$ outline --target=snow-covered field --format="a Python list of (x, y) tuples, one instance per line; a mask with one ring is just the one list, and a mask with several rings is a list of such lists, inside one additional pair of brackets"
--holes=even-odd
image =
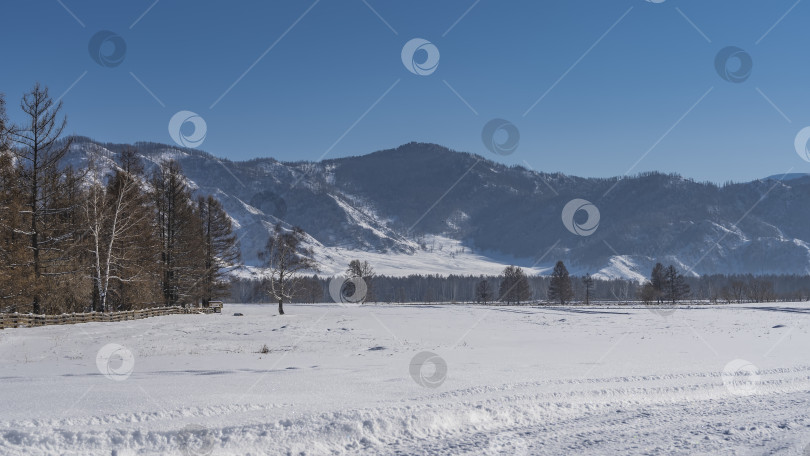
[[(289, 305), (285, 316), (277, 316), (273, 305), (227, 305), (223, 315), (175, 315), (128, 322), (0, 330), (0, 454), (126, 455), (131, 454), (416, 454), (600, 455), (607, 454), (804, 454), (810, 439), (810, 304), (780, 304), (682, 308), (667, 316), (637, 307), (489, 307), (458, 305), (341, 307), (336, 305)], [(258, 353), (265, 343), (270, 352)]]

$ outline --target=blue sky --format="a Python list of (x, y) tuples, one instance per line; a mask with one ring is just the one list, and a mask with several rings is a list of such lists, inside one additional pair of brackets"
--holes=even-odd
[[(55, 98), (63, 94), (70, 132), (112, 142), (154, 141), (172, 143), (167, 124), (177, 111), (192, 111), (204, 119), (208, 132), (198, 148), (234, 160), (271, 156), (283, 160), (313, 160), (363, 154), (413, 141), (434, 142), (458, 150), (478, 153), (501, 162), (584, 176), (610, 176), (657, 170), (710, 181), (745, 180), (788, 172), (810, 172), (810, 164), (799, 157), (793, 145), (797, 132), (810, 124), (810, 94), (807, 23), (810, 5), (794, 0), (666, 0), (658, 4), (642, 0), (429, 1), (335, 0), (204, 2), (188, 0), (131, 1), (23, 0), (6, 2), (0, 32), (3, 42), (0, 90), (6, 94), (12, 119), (18, 119), (18, 98), (38, 80), (49, 87)], [(480, 140), (483, 126), (494, 117), (511, 121), (521, 133), (517, 151), (507, 156), (491, 154)], [(410, 73), (400, 58), (404, 44), (415, 37), (430, 41), (441, 52), (438, 67), (430, 76)], [(737, 46), (749, 54), (754, 65), (747, 80), (736, 84), (722, 79), (715, 68), (715, 56), (726, 46)], [(93, 61), (87, 46), (95, 34), (106, 29), (127, 43), (123, 61), (112, 68)], [(32, 16), (42, 20), (35, 32), (29, 27)], [(107, 41), (102, 55), (115, 46)]]

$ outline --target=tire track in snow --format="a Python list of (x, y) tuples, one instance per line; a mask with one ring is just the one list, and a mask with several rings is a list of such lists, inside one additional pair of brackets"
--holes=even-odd
[[(710, 442), (698, 441), (700, 448), (721, 450), (712, 439), (729, 441), (729, 435), (722, 433), (748, 419), (756, 429), (768, 429), (770, 434), (783, 432), (773, 430), (803, 426), (809, 419), (806, 412), (797, 413), (786, 397), (809, 400), (810, 368), (803, 366), (789, 369), (773, 369), (761, 372), (760, 394), (743, 397), (731, 396), (720, 381), (661, 385), (668, 381), (719, 379), (720, 373), (697, 373), (598, 379), (565, 379), (451, 391), (418, 399), (416, 404), (316, 414), (249, 425), (211, 429), (211, 435), (223, 448), (246, 450), (269, 446), (296, 452), (301, 441), (316, 441), (323, 452), (373, 454), (381, 450), (398, 454), (485, 454), (510, 443), (498, 441), (498, 436), (507, 433), (522, 435), (532, 454), (557, 454), (574, 451), (585, 454), (592, 450), (618, 444), (622, 451), (659, 453), (694, 449), (688, 440), (664, 437), (666, 432), (687, 435), (696, 432), (695, 420), (705, 426)], [(281, 407), (240, 405), (177, 409), (165, 413), (123, 414), (77, 419), (3, 423), (0, 448), (15, 451), (21, 448), (82, 449), (92, 451), (116, 446), (116, 442), (136, 442), (152, 451), (168, 451), (181, 437), (178, 431), (141, 431), (137, 426), (144, 423), (166, 423), (160, 429), (176, 427), (177, 421), (261, 412)], [(621, 386), (550, 392), (541, 390), (550, 385), (589, 386), (595, 384), (615, 384)], [(661, 448), (620, 446), (639, 436), (646, 438), (647, 445), (663, 437)], [(761, 433), (735, 437), (738, 447)], [(112, 429), (95, 431), (100, 425), (113, 425)], [(747, 410), (742, 405), (755, 406), (755, 411)], [(507, 393), (502, 396), (491, 397), (494, 392)], [(527, 394), (509, 394), (522, 389)]]

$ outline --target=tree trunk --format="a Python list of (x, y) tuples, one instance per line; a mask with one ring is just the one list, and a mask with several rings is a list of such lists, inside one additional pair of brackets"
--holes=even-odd
[(284, 300), (280, 299), (278, 301), (278, 309), (279, 315), (284, 315), (283, 306), (283, 301)]
[(40, 266), (40, 256), (37, 221), (38, 214), (37, 207), (38, 184), (37, 179), (37, 152), (35, 149), (34, 156), (33, 175), (31, 189), (31, 201), (30, 205), (31, 211), (31, 247), (33, 254), (33, 266), (35, 279), (34, 286), (34, 293), (32, 309), (34, 314), (41, 314), (41, 309), (39, 295), (39, 281), (41, 273)]

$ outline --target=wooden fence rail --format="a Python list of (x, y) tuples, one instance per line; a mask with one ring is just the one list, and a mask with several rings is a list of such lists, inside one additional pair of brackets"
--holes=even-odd
[(129, 311), (76, 313), (56, 315), (44, 315), (9, 313), (0, 313), (0, 329), (8, 328), (31, 327), (49, 325), (60, 325), (91, 322), (114, 322), (147, 318), (151, 317), (178, 314), (184, 314), (213, 313), (221, 311), (221, 307), (190, 307), (186, 308), (180, 307), (158, 307)]

